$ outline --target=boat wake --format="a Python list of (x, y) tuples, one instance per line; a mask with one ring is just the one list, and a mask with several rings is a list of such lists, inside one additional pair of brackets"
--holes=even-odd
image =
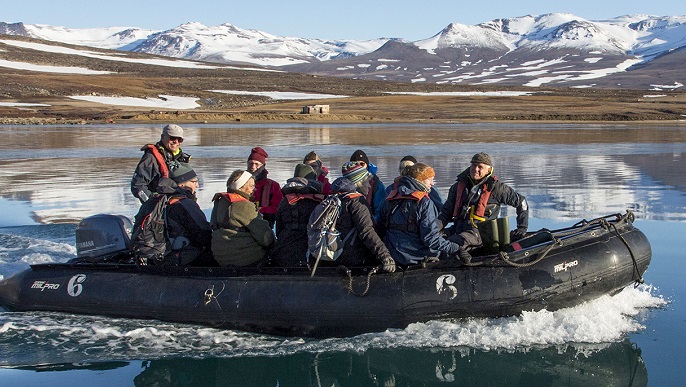
[(611, 343), (623, 340), (629, 334), (644, 329), (643, 320), (651, 309), (664, 306), (667, 302), (653, 287), (644, 285), (637, 288), (628, 287), (613, 297), (605, 296), (578, 306), (556, 311), (525, 312), (520, 316), (495, 319), (470, 319), (412, 324), (405, 329), (365, 334), (354, 337), (317, 340), (300, 338), (287, 338), (147, 320), (134, 320), (40, 312), (16, 313), (0, 312), (0, 350), (6, 354), (0, 363), (5, 366), (28, 364), (67, 363), (110, 360), (153, 359), (172, 357), (204, 358), (209, 357), (225, 358), (247, 356), (286, 356), (302, 353), (362, 352), (374, 349), (414, 348), (451, 348), (468, 353), (473, 350), (507, 352), (527, 351), (532, 348), (573, 347), (581, 352), (601, 350)]

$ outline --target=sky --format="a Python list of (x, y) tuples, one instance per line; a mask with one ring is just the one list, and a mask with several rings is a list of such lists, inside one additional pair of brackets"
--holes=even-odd
[(546, 0), (504, 0), (463, 2), (455, 0), (421, 1), (351, 0), (336, 2), (269, 0), (211, 0), (117, 0), (113, 1), (93, 0), (21, 0), (17, 1), (5, 1), (0, 10), (0, 21), (61, 26), (69, 28), (132, 27), (155, 30), (166, 30), (187, 22), (199, 22), (209, 27), (229, 23), (244, 29), (254, 29), (280, 36), (342, 40), (348, 39), (361, 40), (380, 38), (400, 38), (412, 41), (430, 38), (452, 22), (473, 25), (495, 19), (549, 13), (571, 13), (588, 20), (601, 20), (629, 14), (646, 14), (660, 16), (686, 15), (686, 0), (629, 1), (625, 0), (584, 0), (561, 2)]

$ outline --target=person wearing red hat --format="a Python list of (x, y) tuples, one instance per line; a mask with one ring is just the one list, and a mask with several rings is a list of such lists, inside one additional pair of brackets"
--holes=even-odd
[(283, 197), (280, 184), (277, 182), (268, 178), (268, 172), (266, 169), (266, 160), (268, 156), (267, 152), (260, 147), (253, 147), (247, 161), (247, 171), (254, 175), (255, 181), (255, 190), (252, 196), (251, 200), (257, 204), (258, 208), (258, 212), (262, 214), (264, 219), (268, 221), (271, 228), (273, 228), (275, 222), (277, 209)]

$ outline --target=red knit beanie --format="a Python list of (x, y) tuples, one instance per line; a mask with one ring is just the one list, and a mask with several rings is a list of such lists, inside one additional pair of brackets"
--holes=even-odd
[(249, 160), (254, 160), (259, 162), (263, 164), (266, 164), (266, 159), (268, 156), (267, 152), (260, 147), (254, 147), (256, 148), (252, 148), (251, 153), (248, 159)]

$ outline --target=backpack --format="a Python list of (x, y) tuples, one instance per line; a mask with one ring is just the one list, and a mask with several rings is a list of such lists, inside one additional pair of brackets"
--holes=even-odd
[(166, 209), (169, 204), (169, 197), (166, 195), (160, 195), (151, 212), (144, 217), (139, 226), (133, 232), (131, 239), (131, 247), (139, 264), (144, 265), (161, 262), (170, 251), (169, 240), (167, 233), (166, 216)]
[(315, 269), (317, 263), (321, 260), (332, 262), (338, 259), (342, 252), (345, 244), (355, 230), (354, 228), (342, 239), (340, 232), (335, 228), (342, 211), (341, 197), (337, 194), (333, 194), (328, 196), (317, 205), (310, 215), (307, 229), (308, 239), (308, 261), (315, 258)]

